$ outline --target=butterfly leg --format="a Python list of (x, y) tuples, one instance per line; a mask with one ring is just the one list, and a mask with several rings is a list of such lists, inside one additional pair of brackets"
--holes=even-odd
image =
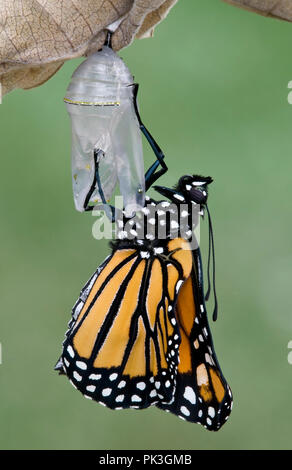
[[(145, 175), (145, 180), (146, 192), (158, 178), (167, 172), (168, 168), (164, 160), (165, 156), (161, 149), (153, 137), (147, 129), (143, 123), (140, 116), (138, 108), (137, 98), (138, 88), (138, 84), (135, 84), (133, 93), (134, 95), (134, 103), (135, 111), (142, 134), (143, 133), (151, 147), (157, 159), (151, 166), (147, 171)], [(161, 165), (161, 170), (155, 172), (159, 165)]]
[(92, 211), (95, 206), (89, 204), (91, 198), (96, 188), (98, 188), (99, 194), (102, 202), (105, 208), (106, 214), (113, 223), (115, 220), (115, 208), (107, 203), (102, 187), (99, 172), (99, 164), (101, 160), (105, 155), (102, 149), (94, 149), (94, 164), (95, 168), (93, 181), (89, 191), (85, 199), (84, 204), (84, 211)]

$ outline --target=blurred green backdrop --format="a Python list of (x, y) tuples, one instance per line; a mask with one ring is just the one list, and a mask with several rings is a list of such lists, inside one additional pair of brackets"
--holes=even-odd
[[(197, 172), (214, 176), (209, 202), (215, 228), (217, 282), (220, 304), (219, 321), (211, 325), (216, 349), (223, 371), (233, 390), (235, 403), (230, 420), (218, 433), (210, 433), (200, 426), (187, 423), (157, 409), (113, 412), (82, 397), (64, 377), (59, 377), (52, 369), (59, 355), (70, 312), (82, 286), (108, 252), (107, 243), (94, 240), (91, 234), (93, 217), (74, 211), (71, 189), (70, 156), (70, 124), (62, 99), (71, 74), (81, 60), (74, 60), (64, 66), (58, 74), (42, 87), (28, 91), (16, 91), (5, 97), (1, 107), (0, 235), (1, 271), (0, 295), (1, 301), (0, 336), (3, 352), (3, 362), (0, 366), (0, 448), (8, 449), (291, 449), (291, 390), (292, 366), (288, 361), (288, 341), (292, 339), (291, 296), (292, 256), (291, 252), (292, 108), (287, 101), (287, 84), (292, 78), (292, 24), (264, 18), (232, 7), (217, 0), (199, 2), (179, 2), (156, 31), (155, 38), (136, 42), (121, 53), (140, 84), (140, 108), (143, 119), (166, 153), (170, 172), (160, 181), (172, 186), (183, 173)], [(146, 147), (146, 166), (154, 160), (150, 150)], [(206, 239), (207, 232), (204, 226), (202, 237)]]

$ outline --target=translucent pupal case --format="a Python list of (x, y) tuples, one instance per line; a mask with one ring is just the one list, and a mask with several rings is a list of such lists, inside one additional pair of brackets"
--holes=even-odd
[[(142, 139), (134, 104), (134, 94), (133, 77), (122, 59), (109, 46), (104, 46), (101, 50), (93, 54), (82, 63), (76, 70), (73, 75), (64, 100), (71, 118), (72, 126), (72, 181), (75, 207), (79, 211), (85, 211), (86, 198), (90, 191), (95, 177), (94, 151), (99, 151), (99, 174), (101, 186), (105, 199), (109, 201), (118, 184), (125, 208), (129, 214), (144, 207), (145, 197), (145, 187)], [(87, 202), (95, 204), (103, 201), (102, 197), (97, 186)]]

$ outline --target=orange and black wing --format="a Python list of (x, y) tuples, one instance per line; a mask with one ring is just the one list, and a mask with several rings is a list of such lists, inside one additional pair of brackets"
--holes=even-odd
[(158, 402), (170, 402), (175, 396), (177, 366), (180, 335), (175, 310), (177, 293), (183, 283), (190, 275), (192, 267), (192, 253), (183, 249), (184, 240), (177, 239), (170, 242), (163, 254), (152, 255), (136, 249), (116, 249), (82, 290), (81, 295), (74, 307), (72, 318), (63, 346), (63, 352), (56, 369), (62, 369), (75, 387), (87, 397), (114, 409), (129, 408), (145, 408)]
[(193, 268), (190, 276), (180, 289), (176, 303), (175, 312), (179, 327), (180, 335), (179, 360), (174, 398), (170, 403), (160, 403), (156, 406), (174, 413), (184, 419), (204, 425), (209, 430), (219, 430), (229, 417), (232, 407), (232, 393), (230, 388), (223, 376), (216, 356), (208, 323), (203, 291), (201, 259), (199, 249), (193, 251)]

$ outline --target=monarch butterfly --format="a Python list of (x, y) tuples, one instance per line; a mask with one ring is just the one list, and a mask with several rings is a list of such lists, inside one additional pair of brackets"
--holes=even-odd
[[(213, 178), (194, 175), (181, 177), (175, 189), (158, 186), (154, 188), (169, 200), (157, 201), (148, 197), (141, 218), (118, 220), (117, 240), (111, 244), (112, 251), (83, 288), (73, 309), (61, 356), (55, 367), (61, 374), (66, 374), (74, 386), (86, 397), (115, 410), (129, 408), (143, 409), (153, 405), (171, 412), (188, 421), (201, 424), (209, 430), (218, 431), (229, 417), (232, 407), (232, 392), (223, 375), (216, 357), (207, 318), (203, 287), (202, 267), (200, 249), (192, 243), (195, 238), (193, 231), (203, 210), (207, 209), (208, 186)], [(174, 206), (178, 209), (180, 223), (173, 219)], [(138, 233), (143, 223), (146, 234), (143, 239)], [(158, 236), (159, 227), (165, 230), (163, 239)], [(194, 215), (194, 209), (200, 206), (200, 211)], [(186, 232), (188, 238), (181, 235)]]

